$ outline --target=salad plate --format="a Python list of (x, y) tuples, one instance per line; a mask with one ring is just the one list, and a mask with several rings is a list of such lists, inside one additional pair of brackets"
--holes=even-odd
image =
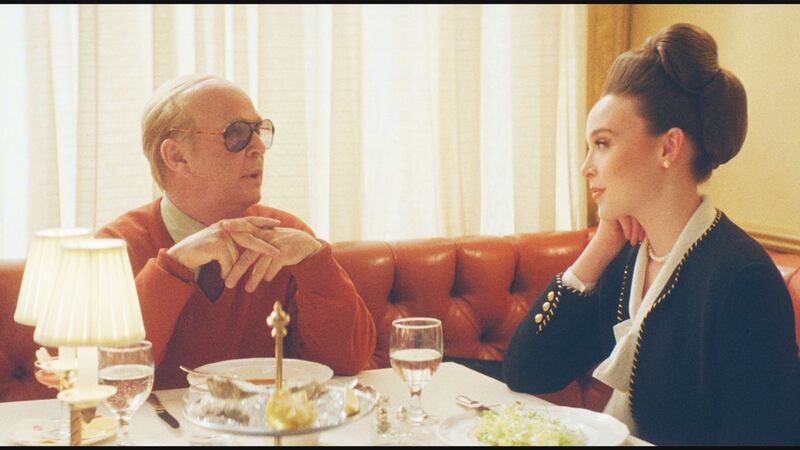
[(440, 424), (437, 430), (438, 436), (446, 442), (456, 445), (476, 446), (489, 445), (537, 445), (606, 446), (620, 446), (630, 434), (626, 425), (611, 416), (584, 409), (558, 406), (537, 405), (514, 408), (509, 406), (486, 413), (471, 412), (449, 417)]

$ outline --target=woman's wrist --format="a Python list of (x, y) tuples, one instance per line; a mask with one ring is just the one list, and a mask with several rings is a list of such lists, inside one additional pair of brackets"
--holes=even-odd
[(572, 273), (585, 284), (590, 285), (596, 283), (605, 269), (615, 257), (621, 248), (617, 248), (603, 244), (596, 239), (592, 239), (584, 250), (571, 267)]
[(596, 282), (591, 283), (587, 283), (582, 280), (573, 272), (572, 267), (565, 270), (562, 276), (562, 283), (566, 286), (571, 288), (581, 293), (592, 292), (596, 286)]

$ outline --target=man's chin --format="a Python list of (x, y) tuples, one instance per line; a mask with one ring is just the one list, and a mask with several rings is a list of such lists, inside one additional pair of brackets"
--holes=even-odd
[(229, 207), (235, 206), (236, 209), (243, 211), (252, 206), (260, 202), (261, 198), (261, 192), (254, 192), (249, 189), (247, 190), (240, 190), (237, 194), (233, 196), (228, 198), (227, 203)]
[(260, 190), (260, 188), (258, 191), (251, 194), (246, 197), (246, 200), (248, 207), (260, 202), (262, 196)]

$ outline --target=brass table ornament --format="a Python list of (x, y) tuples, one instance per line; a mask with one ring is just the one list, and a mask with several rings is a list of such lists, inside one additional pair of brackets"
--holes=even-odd
[[(273, 395), (282, 389), (283, 353), (283, 338), (287, 333), (286, 327), (289, 323), (291, 318), (282, 308), (280, 302), (276, 301), (273, 308), (273, 312), (268, 316), (266, 321), (268, 326), (272, 328), (271, 335), (275, 340), (275, 363), (276, 367), (275, 384)], [(282, 446), (281, 436), (274, 436), (274, 446)]]
[[(298, 443), (297, 439), (305, 437), (304, 445), (309, 445), (310, 439), (317, 443), (320, 433), (361, 419), (371, 413), (378, 401), (379, 395), (373, 387), (361, 384), (354, 380), (347, 384), (331, 384), (315, 381), (293, 386), (290, 380), (284, 380), (284, 338), (287, 334), (287, 326), (290, 322), (290, 316), (283, 310), (280, 302), (276, 302), (266, 321), (275, 342), (274, 375), (274, 384), (269, 387), (256, 385), (238, 377), (183, 368), (183, 370), (206, 378), (208, 392), (199, 398), (188, 401), (183, 410), (184, 416), (193, 424), (216, 431), (253, 436), (271, 436), (275, 446)], [(289, 437), (291, 441), (284, 441), (282, 437)]]
[(94, 406), (83, 407), (83, 405), (70, 404), (70, 431), (69, 446), (80, 446), (82, 438), (82, 433), (84, 425), (88, 425), (94, 418), (96, 411), (96, 405)]

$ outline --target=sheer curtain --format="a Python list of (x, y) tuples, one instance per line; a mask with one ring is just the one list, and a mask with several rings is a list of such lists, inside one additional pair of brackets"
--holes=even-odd
[(101, 226), (115, 217), (160, 195), (141, 151), (140, 120), (143, 107), (155, 87), (178, 74), (214, 72), (238, 84), (250, 94), (258, 110), (276, 123), (276, 138), (266, 157), (262, 203), (290, 211), (307, 222), (320, 237), (333, 241), (357, 239), (399, 239), (472, 234), (502, 234), (586, 227), (586, 194), (579, 170), (583, 155), (583, 123), (585, 115), (586, 6), (576, 5), (0, 5), (0, 36), (4, 61), (12, 61), (2, 74), (0, 94), (4, 98), (0, 195), (0, 257), (24, 257), (32, 232), (53, 226)]

